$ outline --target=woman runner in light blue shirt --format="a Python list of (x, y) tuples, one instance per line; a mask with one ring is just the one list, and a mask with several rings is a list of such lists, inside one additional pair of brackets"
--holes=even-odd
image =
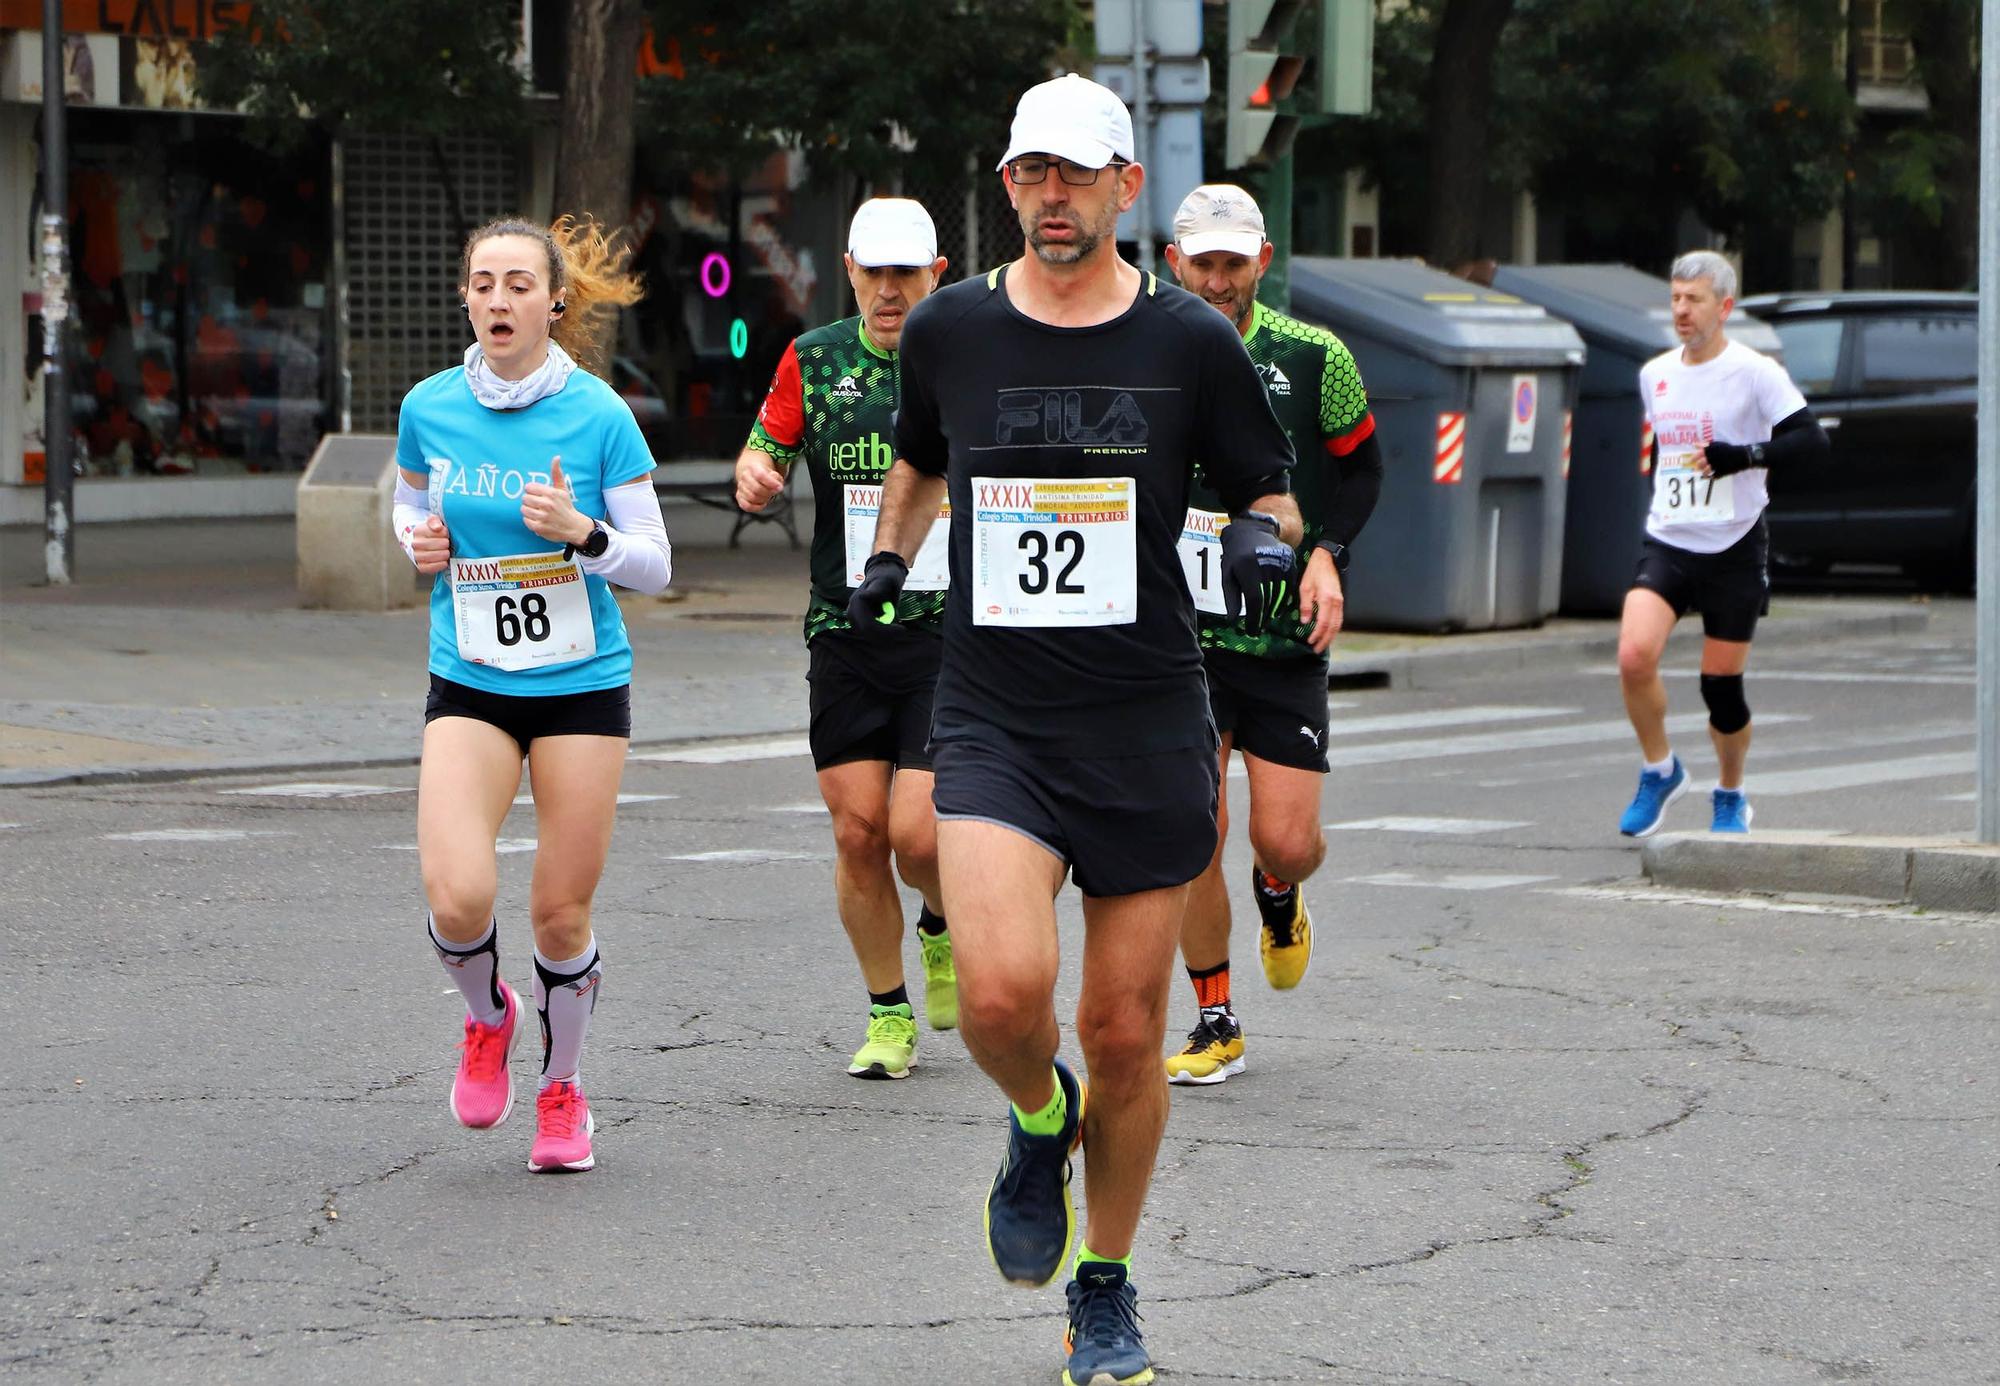
[(591, 1119), (577, 1071), (602, 972), (591, 924), (591, 901), (607, 855), (630, 726), (631, 648), (610, 583), (655, 594), (670, 580), (671, 552), (650, 477), (653, 461), (627, 404), (563, 348), (588, 346), (595, 324), (642, 292), (598, 227), (560, 219), (552, 228), (525, 221), (494, 221), (466, 242), (459, 290), (475, 339), (463, 363), (417, 384), (405, 397), (399, 421), (395, 532), (420, 573), (437, 574), (431, 599), (430, 684), (420, 776), (418, 838), (431, 941), (469, 1008), (450, 1105), (462, 1124), (481, 1130), (504, 1122), (515, 1099), (509, 1059), (524, 1030), (517, 993), (499, 976), (496, 841), (528, 761), (539, 835), (529, 905), (535, 940), (533, 991), (544, 1041), (531, 1171), (592, 1169)]

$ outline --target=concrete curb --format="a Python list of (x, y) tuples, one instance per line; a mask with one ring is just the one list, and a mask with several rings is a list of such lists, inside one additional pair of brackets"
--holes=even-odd
[(1641, 867), (1648, 878), (1663, 886), (1708, 891), (1852, 896), (1947, 912), (2000, 913), (2000, 845), (1948, 838), (1919, 839), (1864, 836), (1833, 832), (1779, 831), (1738, 836), (1671, 832), (1644, 840)]
[[(1457, 648), (1343, 651), (1337, 642), (1328, 675), (1331, 683), (1382, 683), (1407, 690), (1435, 690), (1485, 675), (1543, 667), (1551, 656), (1612, 660), (1618, 651), (1618, 623), (1608, 618), (1589, 631), (1570, 633), (1524, 633), (1464, 636), (1468, 644)], [(1862, 637), (1922, 632), (1932, 618), (1928, 605), (1871, 603), (1835, 615), (1804, 614), (1770, 621), (1758, 630), (1757, 647), (1767, 649), (1809, 645), (1840, 637)], [(1697, 648), (1701, 639), (1699, 623), (1683, 622), (1668, 648), (1676, 653)]]

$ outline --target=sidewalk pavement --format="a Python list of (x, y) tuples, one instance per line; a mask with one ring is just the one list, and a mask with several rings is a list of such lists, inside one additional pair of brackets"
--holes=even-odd
[[(307, 610), (296, 605), (293, 522), (288, 518), (83, 526), (77, 533), (76, 582), (62, 589), (44, 587), (40, 530), (0, 528), (0, 786), (174, 779), (223, 773), (305, 772), (415, 763), (421, 734), (427, 609), (357, 614)], [(753, 527), (738, 550), (726, 547), (730, 516), (690, 505), (668, 507), (676, 549), (676, 580), (664, 598), (620, 597), (635, 646), (634, 745), (647, 746), (804, 731), (807, 707), (801, 627), (807, 563), (774, 526)], [(1659, 882), (1698, 889), (1815, 890), (1899, 900), (1952, 899), (1951, 908), (1994, 908), (2000, 862), (1962, 844), (1883, 844), (1829, 835), (1765, 833), (1727, 844), (1691, 835), (1665, 836), (1646, 846), (1646, 872)], [(1537, 629), (1436, 636), (1343, 632), (1331, 667), (1334, 682), (1428, 691), (1559, 661), (1611, 660), (1617, 647), (1615, 621), (1556, 619)], [(1930, 616), (1920, 600), (1781, 596), (1759, 630), (1759, 647), (1807, 647), (1835, 639), (1922, 631)], [(1676, 639), (1675, 656), (1685, 659), (1700, 637), (1690, 623)]]

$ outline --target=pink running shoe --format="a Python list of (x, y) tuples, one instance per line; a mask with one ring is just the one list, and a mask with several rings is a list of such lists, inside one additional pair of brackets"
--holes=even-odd
[(502, 981), (500, 985), (507, 1008), (499, 1025), (484, 1025), (466, 1016), (460, 1061), (452, 1090), (451, 1109), (460, 1123), (472, 1129), (489, 1129), (503, 1123), (511, 1113), (515, 1095), (509, 1061), (520, 1040), (519, 999), (515, 990)]
[(541, 1089), (537, 1099), (537, 1135), (531, 1150), (529, 1169), (534, 1172), (553, 1171), (586, 1171), (595, 1167), (591, 1139), (594, 1123), (582, 1090), (574, 1082), (556, 1081)]

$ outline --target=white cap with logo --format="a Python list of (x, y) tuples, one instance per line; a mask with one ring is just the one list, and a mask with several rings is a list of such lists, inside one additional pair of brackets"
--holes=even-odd
[(1265, 223), (1257, 203), (1242, 187), (1227, 184), (1204, 184), (1191, 191), (1175, 213), (1173, 227), (1175, 243), (1182, 255), (1193, 256), (1217, 251), (1253, 257), (1259, 255), (1266, 240)]
[(1036, 85), (1022, 95), (1012, 124), (1006, 153), (996, 166), (996, 172), (1012, 160), (1026, 154), (1047, 154), (1090, 168), (1103, 168), (1116, 157), (1130, 162), (1136, 158), (1131, 116), (1123, 102), (1108, 88), (1074, 73)]
[(929, 267), (937, 259), (937, 236), (933, 220), (924, 207), (912, 198), (871, 198), (857, 209), (850, 227), (847, 250), (857, 264), (866, 267)]

